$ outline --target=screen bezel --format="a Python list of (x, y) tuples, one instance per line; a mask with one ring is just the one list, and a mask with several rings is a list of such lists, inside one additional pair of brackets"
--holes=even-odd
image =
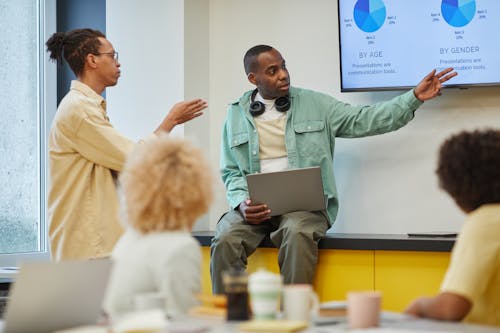
[[(400, 91), (413, 89), (416, 86), (385, 86), (371, 87), (349, 88), (344, 88), (344, 83), (342, 67), (342, 43), (341, 28), (340, 5), (340, 1), (348, 1), (346, 0), (337, 0), (337, 14), (338, 36), (339, 59), (340, 81), (340, 92), (366, 92), (389, 91)], [(459, 84), (444, 84), (443, 87), (448, 89), (449, 88), (466, 89), (471, 88), (492, 87), (496, 87), (500, 86), (500, 81), (498, 82), (483, 82)]]

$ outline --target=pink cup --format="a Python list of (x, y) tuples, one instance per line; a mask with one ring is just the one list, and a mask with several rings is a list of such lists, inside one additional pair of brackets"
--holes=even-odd
[(378, 326), (381, 306), (381, 293), (372, 291), (365, 291), (361, 292), (349, 292), (347, 295), (347, 317), (350, 328), (365, 328)]

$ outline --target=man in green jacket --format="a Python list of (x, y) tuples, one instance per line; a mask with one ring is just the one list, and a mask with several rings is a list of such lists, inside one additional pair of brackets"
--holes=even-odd
[[(434, 69), (414, 89), (388, 101), (369, 106), (351, 106), (325, 94), (290, 86), (290, 77), (283, 58), (277, 50), (267, 45), (257, 45), (248, 50), (244, 58), (244, 66), (249, 81), (257, 87), (254, 91), (247, 92), (229, 107), (222, 135), (221, 172), (231, 210), (224, 215), (218, 223), (211, 247), (211, 274), (214, 294), (224, 292), (221, 276), (222, 272), (232, 267), (246, 268), (247, 259), (267, 235), (279, 250), (278, 261), (285, 283), (312, 283), (318, 254), (318, 243), (335, 220), (338, 209), (338, 199), (333, 171), (333, 160), (335, 137), (361, 137), (394, 131), (407, 124), (414, 116), (414, 111), (425, 101), (440, 95), (442, 84), (458, 74), (450, 68), (437, 73)], [(312, 167), (320, 165), (325, 195), (328, 199), (326, 211), (302, 211), (271, 217), (271, 212), (265, 204), (254, 204), (249, 198), (245, 176), (252, 173), (281, 171), (286, 169)]]

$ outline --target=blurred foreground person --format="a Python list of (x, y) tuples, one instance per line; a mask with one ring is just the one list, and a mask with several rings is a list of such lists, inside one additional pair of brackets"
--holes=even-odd
[(456, 321), (462, 320), (473, 323), (500, 326), (500, 130), (480, 130), (471, 132), (462, 132), (453, 136), (444, 142), (440, 150), (437, 171), (440, 185), (454, 200), (459, 207), (467, 214), (467, 218), (453, 248), (451, 260), (439, 294), (433, 297), (422, 297), (410, 304), (404, 312), (417, 316), (443, 320)]
[(209, 165), (200, 151), (185, 140), (171, 139), (161, 136), (138, 146), (126, 164), (120, 178), (124, 217), (127, 229), (111, 255), (115, 263), (103, 309), (113, 318), (135, 310), (135, 298), (142, 296), (157, 296), (165, 301), (165, 310), (168, 315), (173, 316), (183, 313), (196, 303), (195, 294), (200, 292), (201, 284), (201, 255), (199, 243), (190, 233), (196, 219), (207, 211), (212, 200), (212, 177)]

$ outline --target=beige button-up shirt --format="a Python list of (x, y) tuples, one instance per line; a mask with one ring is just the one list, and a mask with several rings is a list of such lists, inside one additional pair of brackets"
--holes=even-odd
[(115, 183), (117, 174), (122, 168), (128, 155), (133, 149), (134, 143), (114, 129), (107, 116), (105, 100), (88, 86), (78, 81), (72, 81), (70, 90), (60, 103), (50, 132), (48, 144), (50, 174), (48, 204), (49, 234), (51, 245), (52, 258), (56, 260), (100, 257), (109, 255), (123, 231), (119, 221), (118, 209), (119, 205)]

